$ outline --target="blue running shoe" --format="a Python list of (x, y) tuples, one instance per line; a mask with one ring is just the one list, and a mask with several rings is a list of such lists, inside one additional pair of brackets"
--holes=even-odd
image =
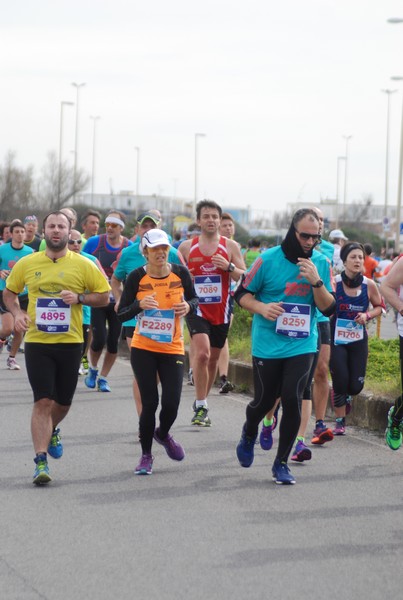
[(50, 482), (51, 478), (49, 473), (48, 462), (47, 464), (46, 454), (38, 454), (34, 459), (36, 466), (35, 471), (33, 477), (33, 483), (37, 485), (44, 485)]
[(262, 428), (259, 439), (261, 448), (266, 451), (270, 450), (272, 448), (273, 444), (273, 436), (272, 434), (274, 430), (275, 426), (275, 422), (276, 420), (274, 418), (272, 425), (268, 426), (265, 426), (263, 422)]
[(111, 392), (111, 389), (106, 379), (100, 377), (99, 379), (98, 377), (97, 388), (100, 393), (101, 392)]
[(254, 458), (254, 446), (256, 441), (257, 435), (253, 437), (250, 437), (245, 434), (245, 428), (243, 428), (240, 441), (239, 442), (236, 449), (237, 456), (241, 466), (248, 468), (252, 465)]
[(152, 475), (153, 457), (151, 454), (143, 454), (138, 465), (137, 466), (135, 470), (135, 474), (138, 475)]
[(98, 374), (98, 369), (95, 369), (90, 367), (87, 375), (84, 380), (85, 384), (88, 388), (95, 389), (96, 385), (96, 382)]
[(52, 435), (48, 448), (48, 453), (52, 458), (57, 459), (61, 458), (63, 454), (63, 446), (61, 442), (60, 430), (59, 428), (55, 428)]
[(298, 440), (295, 448), (294, 452), (291, 457), (291, 460), (297, 462), (303, 462), (306, 460), (310, 460), (312, 455), (311, 451), (302, 440)]
[(277, 457), (274, 463), (272, 469), (272, 473), (273, 477), (272, 477), (276, 484), (283, 484), (290, 485), (296, 483), (295, 479), (292, 475), (286, 462), (282, 462)]

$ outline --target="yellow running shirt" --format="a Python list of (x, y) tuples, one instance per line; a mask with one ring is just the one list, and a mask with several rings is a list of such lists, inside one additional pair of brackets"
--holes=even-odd
[(97, 267), (89, 259), (68, 250), (66, 255), (54, 261), (47, 256), (45, 252), (38, 252), (25, 257), (17, 262), (7, 280), (6, 286), (11, 292), (19, 294), (27, 284), (29, 302), (27, 311), (31, 321), (30, 325), (25, 337), (26, 342), (47, 343), (78, 343), (83, 342), (82, 328), (82, 308), (81, 304), (67, 305), (61, 300), (60, 295), (61, 290), (68, 290), (78, 294), (87, 292), (96, 293), (103, 293), (111, 289), (105, 278)]

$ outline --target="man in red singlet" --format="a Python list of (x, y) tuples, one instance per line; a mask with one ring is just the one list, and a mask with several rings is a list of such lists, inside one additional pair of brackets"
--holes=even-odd
[(232, 308), (230, 294), (230, 279), (238, 280), (245, 268), (238, 243), (219, 234), (222, 211), (218, 204), (210, 200), (203, 200), (198, 203), (196, 209), (196, 220), (201, 232), (199, 236), (182, 242), (178, 249), (186, 261), (194, 282), (194, 286), (199, 299), (199, 306), (196, 313), (188, 316), (186, 320), (191, 337), (193, 364), (193, 372), (196, 395), (192, 424), (199, 426), (211, 426), (211, 421), (208, 415), (207, 397), (215, 379), (220, 352), (225, 343), (228, 333)]

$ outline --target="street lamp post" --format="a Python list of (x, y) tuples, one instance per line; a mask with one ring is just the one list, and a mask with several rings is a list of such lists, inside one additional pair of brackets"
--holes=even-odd
[(337, 229), (339, 226), (339, 205), (340, 197), (339, 193), (340, 187), (339, 188), (340, 176), (340, 162), (344, 160), (345, 162), (346, 158), (345, 156), (340, 156), (338, 157), (337, 158), (337, 164), (336, 195), (336, 223), (335, 228)]
[(139, 198), (140, 180), (140, 147), (137, 146), (133, 149), (135, 149), (137, 154), (136, 165), (136, 197), (137, 203)]
[(73, 102), (63, 101), (61, 102), (60, 117), (60, 121), (59, 144), (59, 157), (58, 180), (58, 205), (60, 208), (61, 196), (61, 183), (62, 161), (63, 139), (63, 114), (64, 106), (74, 106)]
[[(395, 241), (395, 251), (400, 253), (400, 223), (401, 219), (400, 215), (401, 211), (402, 191), (403, 163), (403, 102), (402, 104), (401, 132), (400, 139), (400, 148), (399, 167), (398, 188), (397, 203), (396, 218)], [(399, 24), (403, 23), (403, 18), (390, 18), (386, 21), (391, 24)], [(399, 81), (403, 80), (403, 77), (392, 77), (391, 79), (395, 81)]]
[(97, 122), (100, 118), (100, 116), (89, 116), (91, 117), (89, 118), (93, 120), (93, 139), (92, 160), (92, 167), (91, 188), (91, 205), (93, 205), (94, 190), (95, 172), (95, 161), (96, 139), (96, 126)]
[(343, 137), (346, 141), (345, 162), (345, 168), (344, 189), (344, 202), (343, 200), (344, 208), (344, 214), (346, 214), (347, 193), (348, 173), (348, 147), (349, 141), (352, 137), (352, 135), (347, 135), (349, 136), (343, 136)]
[(80, 88), (86, 85), (85, 83), (77, 83), (73, 82), (72, 84), (76, 89), (76, 113), (75, 136), (74, 170), (73, 185), (73, 203), (74, 203), (76, 192), (77, 171), (78, 159), (78, 141), (79, 119), (79, 92)]
[(390, 142), (389, 144), (390, 132), (390, 95), (394, 93), (398, 90), (384, 89), (383, 88), (382, 92), (387, 94), (387, 123), (386, 144), (385, 179), (385, 188), (384, 211), (384, 216), (387, 217), (388, 199), (389, 177), (389, 150)]
[(196, 212), (196, 207), (198, 199), (198, 139), (202, 137), (206, 137), (206, 134), (200, 133), (195, 133), (195, 186), (194, 195), (193, 210), (193, 214), (197, 213)]

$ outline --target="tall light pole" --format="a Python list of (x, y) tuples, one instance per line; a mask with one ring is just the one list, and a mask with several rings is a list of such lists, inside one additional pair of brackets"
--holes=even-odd
[(61, 102), (60, 117), (60, 121), (59, 144), (59, 157), (58, 180), (58, 205), (60, 208), (61, 194), (61, 183), (62, 161), (63, 139), (63, 112), (65, 106), (74, 106), (73, 102), (63, 101)]
[(346, 160), (346, 156), (340, 156), (338, 157), (337, 158), (337, 166), (336, 187), (336, 223), (335, 228), (337, 229), (339, 226), (339, 208), (340, 196), (339, 192), (340, 188), (339, 186), (340, 178), (340, 162)]
[[(396, 218), (395, 241), (395, 251), (400, 253), (400, 223), (401, 219), (400, 215), (401, 211), (402, 191), (403, 163), (403, 102), (402, 104), (402, 113), (401, 126), (400, 147), (399, 167), (398, 188), (397, 205)], [(391, 24), (399, 24), (403, 23), (403, 18), (390, 18), (386, 21)], [(403, 80), (403, 77), (392, 77), (391, 79), (395, 81), (399, 81)]]
[(136, 199), (138, 203), (140, 185), (140, 147), (137, 146), (133, 149), (135, 149), (137, 154), (136, 165)]
[(352, 135), (347, 135), (349, 136), (343, 136), (343, 137), (346, 141), (345, 162), (345, 169), (344, 190), (344, 199), (343, 203), (344, 207), (344, 215), (346, 212), (347, 194), (348, 172), (348, 147), (349, 141), (352, 137)]
[(195, 187), (194, 194), (193, 211), (193, 215), (195, 215), (196, 211), (196, 207), (198, 199), (198, 142), (199, 138), (204, 137), (206, 137), (206, 134), (200, 133), (195, 133)]
[(100, 116), (89, 116), (91, 117), (89, 118), (93, 120), (93, 139), (92, 160), (92, 167), (91, 188), (91, 205), (93, 205), (94, 188), (95, 174), (95, 161), (96, 139), (96, 126), (97, 122), (100, 118)]
[(75, 143), (74, 166), (73, 189), (73, 203), (74, 203), (76, 192), (77, 173), (78, 155), (78, 141), (79, 119), (79, 92), (80, 88), (86, 85), (85, 83), (77, 83), (73, 82), (72, 84), (76, 89), (76, 113), (75, 136)]
[(394, 93), (398, 90), (384, 89), (383, 88), (382, 92), (387, 94), (387, 121), (386, 144), (385, 179), (385, 188), (384, 211), (384, 216), (387, 217), (388, 199), (389, 175), (389, 150), (390, 142), (389, 144), (390, 134), (390, 95)]

